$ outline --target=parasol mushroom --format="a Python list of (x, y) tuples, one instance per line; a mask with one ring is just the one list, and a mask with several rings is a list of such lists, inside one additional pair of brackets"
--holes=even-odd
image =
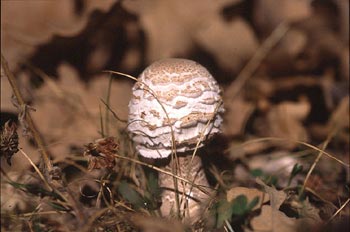
[(159, 186), (163, 189), (162, 196), (162, 204), (160, 209), (163, 216), (171, 216), (177, 213), (191, 223), (195, 222), (201, 217), (203, 206), (210, 197), (210, 192), (209, 185), (203, 169), (201, 159), (194, 151), (203, 146), (206, 140), (221, 131), (222, 118), (219, 114), (224, 111), (222, 104), (221, 92), (218, 84), (206, 68), (193, 61), (184, 59), (168, 58), (153, 63), (142, 72), (134, 86), (132, 98), (129, 103), (128, 129), (138, 151), (141, 156), (152, 159), (165, 159), (168, 163), (165, 167), (165, 171), (171, 171), (182, 179), (180, 179), (165, 173), (159, 173)]

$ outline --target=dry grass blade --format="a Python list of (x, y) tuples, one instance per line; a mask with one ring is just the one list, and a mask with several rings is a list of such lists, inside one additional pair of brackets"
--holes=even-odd
[[(188, 171), (187, 176), (191, 176), (189, 175), (192, 169), (192, 163), (195, 156), (199, 148), (201, 142), (203, 141), (205, 132), (209, 126), (210, 124), (214, 119), (217, 114), (220, 107), (223, 103), (221, 100), (217, 105), (213, 113), (213, 115), (207, 123), (203, 130), (201, 131), (200, 136), (198, 140), (195, 148), (192, 155), (190, 162)], [(192, 192), (193, 187), (195, 187), (194, 182), (195, 184), (195, 181), (198, 176), (199, 172), (198, 171), (191, 181), (190, 182), (191, 188), (190, 186), (189, 192)], [(187, 197), (184, 193), (182, 196), (182, 198), (186, 198)], [(205, 193), (208, 195), (209, 195), (209, 193)], [(184, 213), (185, 215), (185, 210)]]
[(240, 91), (244, 85), (247, 81), (253, 74), (267, 55), (270, 50), (282, 39), (289, 29), (289, 27), (286, 22), (281, 22), (275, 29), (272, 33), (264, 42), (258, 50), (242, 70), (237, 77), (232, 85), (232, 89), (226, 91), (230, 93), (229, 98), (231, 99), (235, 97)]
[(113, 110), (109, 105), (110, 104), (108, 104), (102, 99), (100, 99), (101, 101), (113, 115), (118, 121), (125, 123), (127, 123), (127, 120), (125, 119), (121, 119)]
[(197, 152), (197, 151), (199, 148), (200, 143), (203, 141), (205, 132), (209, 126), (210, 124), (214, 119), (217, 114), (220, 107), (223, 103), (221, 100), (217, 105), (213, 113), (213, 115), (207, 123), (203, 130), (201, 131), (200, 136), (198, 140), (195, 148), (192, 155), (191, 164), (193, 160), (193, 159)]
[(44, 183), (48, 190), (51, 191), (53, 190), (47, 181), (44, 177), (44, 176), (39, 169), (30, 158), (22, 149), (19, 149), (19, 150), (23, 155), (29, 162), (38, 174), (40, 178)]
[[(105, 136), (108, 137), (109, 135), (109, 109), (110, 99), (112, 83), (112, 75), (110, 75), (108, 85), (106, 97), (106, 102), (105, 106), (106, 104), (105, 117), (105, 125), (104, 123), (105, 127)], [(102, 119), (102, 114), (101, 117)]]
[[(156, 94), (155, 93), (148, 85), (134, 77), (130, 75), (123, 73), (115, 71), (108, 71), (110, 70), (104, 72), (112, 73), (124, 76), (129, 78), (141, 84), (140, 88), (141, 88), (144, 90), (149, 92), (157, 101), (161, 107), (165, 114), (167, 119), (170, 121), (170, 118), (164, 106), (160, 101)], [(175, 136), (174, 131), (172, 125), (169, 125), (170, 129), (171, 129), (172, 143), (172, 151), (176, 158)]]
[(342, 211), (350, 201), (350, 198), (348, 198), (344, 204), (338, 209), (326, 223), (327, 224), (329, 223)]
[(16, 215), (16, 217), (23, 217), (23, 218), (36, 216), (43, 215), (48, 215), (63, 214), (67, 213), (67, 211), (43, 211), (39, 212), (25, 213)]
[(90, 231), (93, 224), (95, 220), (102, 216), (105, 213), (110, 210), (112, 209), (108, 208), (105, 208), (103, 209), (102, 209), (96, 213), (90, 216), (88, 221), (86, 222), (84, 227), (82, 228), (81, 229), (82, 232), (86, 232)]
[(295, 143), (303, 145), (317, 151), (338, 162), (344, 166), (349, 167), (350, 167), (350, 164), (346, 163), (343, 161), (330, 154), (323, 150), (315, 146), (305, 142), (292, 140), (290, 139), (284, 138), (268, 137), (264, 137), (266, 138), (261, 138), (250, 140), (239, 145), (236, 147), (242, 147), (249, 144), (258, 142), (271, 141), (286, 141)]
[[(311, 175), (311, 174), (315, 168), (317, 164), (321, 158), (323, 154), (323, 152), (319, 151), (319, 153), (316, 158), (309, 170), (306, 176), (301, 190), (300, 193), (301, 194), (303, 193), (307, 183)], [(335, 129), (331, 131), (331, 132), (326, 139), (322, 146), (322, 151), (325, 150), (330, 141), (335, 134), (337, 130)]]
[[(119, 72), (113, 71), (105, 71), (107, 72), (116, 74), (124, 76), (136, 81), (137, 82), (141, 84), (139, 87), (146, 91), (147, 91), (154, 97), (161, 107), (166, 116), (169, 122), (170, 120), (171, 122), (169, 115), (164, 106), (160, 101), (159, 99), (153, 90), (146, 84), (140, 81), (136, 78), (130, 75)], [(172, 167), (172, 171), (176, 176), (179, 169), (180, 171), (176, 150), (175, 135), (173, 127), (170, 123), (169, 125), (171, 132), (172, 150), (171, 159)], [(178, 216), (180, 216), (180, 204), (178, 194), (176, 194), (176, 204)], [(178, 185), (177, 178), (174, 177), (174, 188), (177, 193), (178, 191)]]
[[(185, 182), (186, 183), (191, 184), (193, 183), (192, 182), (186, 179), (171, 172), (169, 172), (157, 167), (150, 164), (145, 163), (141, 161), (131, 158), (114, 154), (115, 157), (121, 159), (127, 160), (147, 167), (171, 176), (177, 179)], [(192, 184), (196, 187), (206, 194), (209, 194), (209, 192), (205, 190), (205, 188), (212, 189), (212, 188), (207, 186), (203, 186)]]
[[(48, 172), (52, 171), (54, 169), (53, 168), (48, 151), (47, 151), (42, 138), (37, 129), (32, 119), (29, 111), (25, 111), (25, 119), (31, 132), (32, 132), (34, 140), (39, 149), (40, 149), (43, 160)], [(15, 78), (9, 68), (6, 60), (2, 54), (1, 55), (1, 64), (6, 75), (10, 83), (12, 89), (20, 106), (24, 106), (26, 105), (23, 99), (21, 92), (20, 92)]]

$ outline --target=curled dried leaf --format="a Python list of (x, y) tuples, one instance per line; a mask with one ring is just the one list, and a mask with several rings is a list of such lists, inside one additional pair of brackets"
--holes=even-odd
[(17, 130), (17, 124), (10, 120), (8, 121), (7, 121), (2, 129), (1, 134), (1, 145), (0, 143), (1, 151), (1, 156), (5, 156), (4, 157), (9, 165), (11, 165), (11, 159), (14, 154), (18, 152), (18, 143), (19, 145)]
[(106, 138), (99, 139), (94, 142), (95, 143), (90, 143), (84, 146), (86, 147), (86, 148), (84, 152), (84, 156), (87, 156), (89, 165), (88, 166), (88, 170), (104, 168), (112, 168), (116, 165), (115, 160), (114, 154), (116, 154), (119, 148), (119, 145), (115, 142), (113, 137), (108, 137)]

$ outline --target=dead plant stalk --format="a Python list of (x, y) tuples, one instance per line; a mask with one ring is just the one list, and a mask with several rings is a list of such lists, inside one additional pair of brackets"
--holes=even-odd
[[(33, 136), (33, 138), (36, 144), (39, 149), (45, 166), (48, 172), (49, 172), (53, 170), (53, 166), (50, 160), (50, 158), (42, 138), (41, 138), (40, 134), (37, 129), (33, 120), (32, 119), (29, 111), (24, 111), (25, 117), (24, 117)], [(23, 108), (27, 105), (24, 101), (16, 80), (13, 74), (10, 70), (7, 62), (2, 53), (1, 56), (1, 64), (5, 74), (6, 75), (8, 79), (14, 94), (19, 104), (20, 108), (25, 109)]]

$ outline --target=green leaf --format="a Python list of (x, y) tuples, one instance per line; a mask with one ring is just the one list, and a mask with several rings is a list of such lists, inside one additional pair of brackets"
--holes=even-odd
[(234, 215), (236, 215), (240, 216), (245, 214), (247, 210), (247, 206), (248, 202), (247, 197), (244, 195), (239, 195), (233, 200), (232, 211)]
[(221, 228), (225, 221), (226, 220), (230, 221), (230, 220), (232, 216), (233, 210), (232, 206), (232, 202), (228, 202), (226, 199), (222, 199), (222, 200), (218, 202), (217, 207), (217, 217), (216, 224), (217, 228)]
[(248, 205), (247, 208), (247, 212), (251, 211), (259, 202), (259, 197), (257, 196), (254, 198), (253, 199)]
[(293, 178), (303, 170), (303, 166), (297, 163), (293, 166), (292, 172), (291, 170), (291, 174), (289, 178), (287, 186), (290, 186), (291, 183)]
[(6, 182), (8, 183), (14, 187), (14, 188), (19, 189), (25, 192), (41, 197), (43, 197), (47, 196), (52, 197), (56, 199), (60, 199), (62, 200), (60, 196), (54, 192), (51, 192), (47, 190), (38, 184), (24, 184), (16, 182)]
[(265, 176), (264, 176), (263, 180), (267, 185), (272, 186), (277, 186), (278, 178), (276, 176), (272, 175), (267, 175)]
[(54, 209), (60, 211), (70, 211), (70, 209), (68, 209), (60, 204), (55, 202), (48, 202), (49, 205)]
[(144, 207), (144, 201), (142, 196), (125, 181), (123, 181), (119, 184), (118, 189), (118, 191), (122, 196), (125, 199), (129, 202), (134, 206), (138, 208), (143, 207)]
[(252, 210), (259, 202), (259, 196), (255, 197), (248, 205), (248, 199), (245, 195), (241, 194), (242, 195), (239, 195), (234, 199), (230, 202), (229, 202), (225, 199), (222, 200), (217, 203), (217, 219), (216, 224), (217, 228), (218, 228), (222, 227), (225, 221), (231, 222), (231, 219), (233, 215), (238, 216), (243, 216)]
[(260, 169), (254, 169), (250, 171), (251, 175), (254, 177), (259, 177), (263, 175), (263, 171)]
[(303, 166), (297, 163), (293, 166), (293, 168), (291, 173), (291, 177), (292, 175), (293, 177), (300, 173), (303, 169)]
[(151, 173), (148, 175), (147, 182), (147, 189), (152, 196), (158, 197), (160, 195), (161, 191), (159, 187), (157, 178), (156, 177), (153, 173)]
[(159, 208), (160, 204), (161, 201), (160, 196), (161, 191), (159, 187), (157, 178), (156, 177), (153, 173), (151, 173), (148, 175), (147, 182), (147, 191), (144, 192), (144, 197), (143, 195), (144, 201), (144, 207), (149, 210), (155, 210)]

